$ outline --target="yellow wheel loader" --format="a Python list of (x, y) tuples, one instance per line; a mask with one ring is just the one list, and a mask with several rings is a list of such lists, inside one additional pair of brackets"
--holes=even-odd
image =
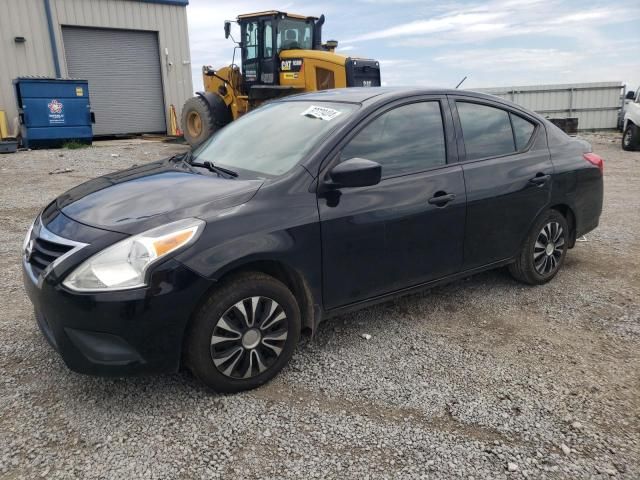
[[(380, 73), (379, 62), (370, 59), (352, 58), (335, 53), (337, 41), (322, 42), (322, 26), (324, 22), (324, 14), (317, 18), (276, 11), (267, 11), (237, 16), (241, 38), (234, 50), (232, 65), (216, 70), (209, 66), (203, 66), (204, 91), (187, 100), (183, 108), (181, 121), (184, 137), (191, 146), (198, 146), (218, 129), (268, 100), (303, 92), (345, 87), (380, 86)], [(224, 24), (225, 38), (231, 37), (231, 21)], [(241, 67), (235, 64), (236, 49), (240, 49)]]

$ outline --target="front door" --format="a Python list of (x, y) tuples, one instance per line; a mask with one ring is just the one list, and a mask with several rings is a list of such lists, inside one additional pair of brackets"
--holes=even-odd
[(330, 309), (357, 302), (422, 283), (456, 272), (461, 268), (462, 260), (465, 214), (465, 190), (462, 169), (456, 162), (450, 110), (444, 98), (424, 98), (417, 102), (389, 105), (369, 116), (341, 147), (338, 162), (353, 158), (365, 158), (382, 164), (382, 181), (376, 186), (344, 189), (318, 198), (322, 233), (324, 307)]
[(464, 269), (470, 269), (512, 258), (517, 254), (534, 220), (549, 205), (553, 170), (544, 128), (537, 120), (521, 112), (494, 104), (468, 100), (458, 96), (451, 104), (453, 111), (457, 113), (457, 125), (466, 155), (461, 160), (467, 191), (467, 217), (464, 252)]

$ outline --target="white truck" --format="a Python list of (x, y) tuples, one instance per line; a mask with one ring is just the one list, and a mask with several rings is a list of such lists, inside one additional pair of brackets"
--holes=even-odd
[(623, 123), (622, 149), (628, 151), (640, 148), (640, 87), (635, 91), (628, 91), (625, 97), (625, 107)]

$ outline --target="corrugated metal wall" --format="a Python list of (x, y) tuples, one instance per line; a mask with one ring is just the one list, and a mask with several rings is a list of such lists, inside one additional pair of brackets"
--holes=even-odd
[[(0, 110), (5, 110), (10, 123), (17, 114), (17, 110), (14, 87), (12, 83), (13, 79), (19, 76), (45, 75), (54, 76), (54, 67), (49, 40), (45, 12), (42, 0), (1, 0), (0, 5)], [(25, 37), (26, 43), (15, 43), (14, 38), (19, 36)]]
[(479, 89), (475, 90), (494, 95), (504, 98), (549, 118), (563, 118), (578, 117), (578, 130), (609, 129), (617, 128), (619, 116), (621, 109), (624, 86), (623, 82), (594, 82), (586, 83), (550, 85), (504, 87)]
[[(50, 0), (57, 47), (62, 76), (68, 76), (61, 26), (81, 26), (137, 30), (157, 31), (158, 35), (163, 86), (165, 101), (164, 110), (168, 129), (169, 118), (167, 111), (170, 104), (175, 105), (179, 118), (182, 105), (193, 93), (186, 11), (185, 6), (152, 3), (144, 1), (122, 0)], [(0, 110), (6, 110), (10, 119), (17, 115), (16, 101), (11, 80), (19, 76), (34, 75), (51, 77), (55, 75), (43, 0), (2, 0), (0, 19)], [(27, 41), (22, 44), (14, 43), (15, 36), (23, 36)]]

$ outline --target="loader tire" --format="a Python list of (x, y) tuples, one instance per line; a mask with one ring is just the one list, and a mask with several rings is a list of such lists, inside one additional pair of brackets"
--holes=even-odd
[(184, 138), (194, 148), (200, 145), (219, 129), (231, 120), (228, 108), (222, 100), (215, 98), (213, 107), (201, 96), (195, 96), (187, 100), (183, 106), (181, 122)]

